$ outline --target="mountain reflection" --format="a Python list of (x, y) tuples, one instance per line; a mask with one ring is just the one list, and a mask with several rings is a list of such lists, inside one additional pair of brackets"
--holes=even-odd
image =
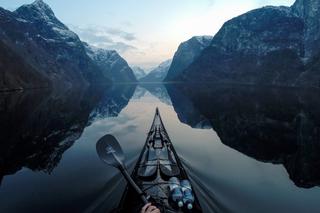
[(172, 100), (174, 108), (182, 122), (188, 123), (192, 127), (200, 121), (205, 120), (203, 117), (210, 120), (211, 125), (217, 133), (224, 144), (260, 161), (278, 164), (283, 164), (295, 184), (300, 187), (308, 188), (320, 185), (320, 110), (318, 106), (320, 106), (319, 92), (313, 91), (303, 91), (291, 89), (250, 88), (246, 87), (221, 87), (193, 85), (192, 88), (188, 85), (166, 85)]
[(167, 90), (171, 98), (173, 105), (174, 108), (180, 121), (181, 122), (186, 124), (193, 128), (205, 129), (209, 129), (212, 128), (209, 120), (201, 113), (199, 111), (195, 106), (189, 97), (186, 96), (173, 85), (166, 85)]
[(85, 128), (97, 120), (109, 117), (116, 117), (128, 104), (132, 98), (142, 97), (148, 91), (162, 102), (168, 105), (172, 105), (178, 116), (180, 122), (187, 124), (193, 128), (212, 129), (217, 132), (223, 144), (257, 160), (277, 164), (283, 164), (289, 174), (292, 181), (299, 187), (308, 188), (320, 185), (320, 111), (320, 94), (316, 91), (306, 91), (280, 88), (276, 89), (264, 88), (208, 86), (194, 85), (155, 85), (143, 84), (137, 87), (133, 85), (114, 85), (107, 88), (94, 88), (65, 92), (43, 91), (28, 91), (30, 92), (0, 94), (0, 182), (5, 175), (13, 174), (25, 167), (35, 171), (42, 171), (50, 174), (60, 161), (64, 152), (71, 147), (81, 135)]
[(143, 83), (139, 85), (141, 87), (146, 91), (150, 92), (153, 96), (157, 97), (161, 102), (170, 106), (172, 106), (171, 98), (168, 93), (166, 87), (162, 84), (161, 83), (157, 84)]
[(129, 102), (133, 96), (135, 92), (136, 86), (135, 84), (117, 84), (115, 85), (114, 85), (105, 92), (103, 96), (98, 103), (94, 108), (90, 115), (90, 121), (92, 122), (93, 120), (105, 118), (110, 117), (117, 117), (120, 112)]
[(73, 90), (61, 92), (53, 91), (32, 91), (17, 93), (0, 93), (0, 184), (4, 176), (15, 173), (24, 167), (28, 168), (34, 171), (42, 171), (46, 173), (51, 173), (54, 168), (58, 165), (64, 152), (71, 147), (74, 143), (81, 135), (84, 129), (93, 120), (103, 117), (117, 116), (121, 109), (127, 105), (133, 94), (136, 86), (130, 85), (124, 85), (100, 88), (92, 88), (80, 90)]

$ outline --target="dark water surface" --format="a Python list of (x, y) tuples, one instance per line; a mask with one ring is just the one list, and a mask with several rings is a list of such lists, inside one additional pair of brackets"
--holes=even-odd
[(295, 89), (235, 87), (188, 85), (156, 85), (147, 84), (139, 86), (131, 85), (116, 85), (106, 88), (64, 92), (38, 91), (0, 94), (0, 212), (109, 212), (117, 206), (126, 185), (117, 171), (101, 163), (96, 153), (95, 146), (97, 139), (106, 134), (113, 134), (119, 139), (126, 155), (129, 168), (133, 168), (144, 144), (156, 107), (159, 107), (162, 117), (172, 141), (186, 168), (205, 212), (238, 212), (242, 213), (299, 212), (315, 213), (320, 211), (320, 94), (316, 91), (304, 91)]

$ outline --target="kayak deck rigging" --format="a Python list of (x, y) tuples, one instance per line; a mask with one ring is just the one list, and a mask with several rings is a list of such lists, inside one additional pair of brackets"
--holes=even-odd
[[(169, 178), (176, 177), (181, 180), (186, 180), (188, 177), (167, 133), (162, 121), (158, 108), (157, 107), (152, 125), (148, 134), (146, 142), (131, 176), (144, 193), (151, 197), (150, 202), (155, 203), (162, 213), (169, 212), (202, 212), (197, 197), (195, 196), (194, 208), (190, 210), (175, 208), (175, 205), (170, 201)], [(136, 192), (131, 187), (127, 186), (119, 205), (118, 212), (140, 212), (142, 205)]]

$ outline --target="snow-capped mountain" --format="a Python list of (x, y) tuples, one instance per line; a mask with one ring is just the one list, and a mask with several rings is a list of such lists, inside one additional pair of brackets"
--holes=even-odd
[(141, 68), (137, 66), (132, 66), (131, 68), (133, 71), (137, 79), (139, 80), (147, 75), (145, 71)]
[(167, 75), (167, 74), (172, 62), (172, 60), (171, 59), (163, 62), (157, 67), (152, 70), (149, 74), (148, 74), (143, 78), (139, 80), (142, 82), (162, 82)]
[(84, 43), (85, 48), (88, 55), (98, 66), (102, 71), (104, 76), (107, 78), (109, 78), (114, 82), (135, 82), (137, 81), (135, 76), (132, 70), (129, 66), (127, 62), (115, 51), (113, 50), (108, 50), (94, 47)]
[(177, 51), (176, 52), (173, 59), (172, 64), (165, 79), (165, 81), (170, 81), (174, 80), (175, 77), (180, 75), (183, 71), (185, 69), (198, 57), (205, 48), (209, 46), (211, 42), (213, 37), (211, 36), (196, 36), (180, 44)]
[[(3, 48), (7, 49), (0, 59), (0, 64), (4, 65), (4, 69), (5, 75), (1, 75), (0, 84), (1, 89), (30, 88), (48, 86), (50, 85), (56, 87), (65, 86), (69, 87), (73, 86), (99, 82), (106, 82), (107, 80), (103, 77), (102, 73), (87, 55), (84, 47), (78, 36), (56, 18), (53, 12), (48, 5), (41, 0), (34, 1), (34, 3), (22, 6), (13, 12), (0, 8), (0, 45), (3, 53)], [(19, 61), (8, 60), (8, 58), (15, 58)], [(26, 72), (21, 68), (28, 67)]]

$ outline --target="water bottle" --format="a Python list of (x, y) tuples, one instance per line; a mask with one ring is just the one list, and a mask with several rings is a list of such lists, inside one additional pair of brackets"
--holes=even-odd
[(181, 186), (183, 193), (183, 202), (186, 207), (190, 210), (194, 208), (193, 207), (194, 199), (195, 199), (193, 194), (191, 185), (189, 181), (188, 180), (184, 180), (182, 181), (181, 182)]
[(169, 179), (169, 182), (170, 196), (173, 202), (174, 202), (180, 207), (184, 206), (183, 205), (183, 195), (182, 188), (181, 188), (179, 179), (175, 177), (173, 177)]

